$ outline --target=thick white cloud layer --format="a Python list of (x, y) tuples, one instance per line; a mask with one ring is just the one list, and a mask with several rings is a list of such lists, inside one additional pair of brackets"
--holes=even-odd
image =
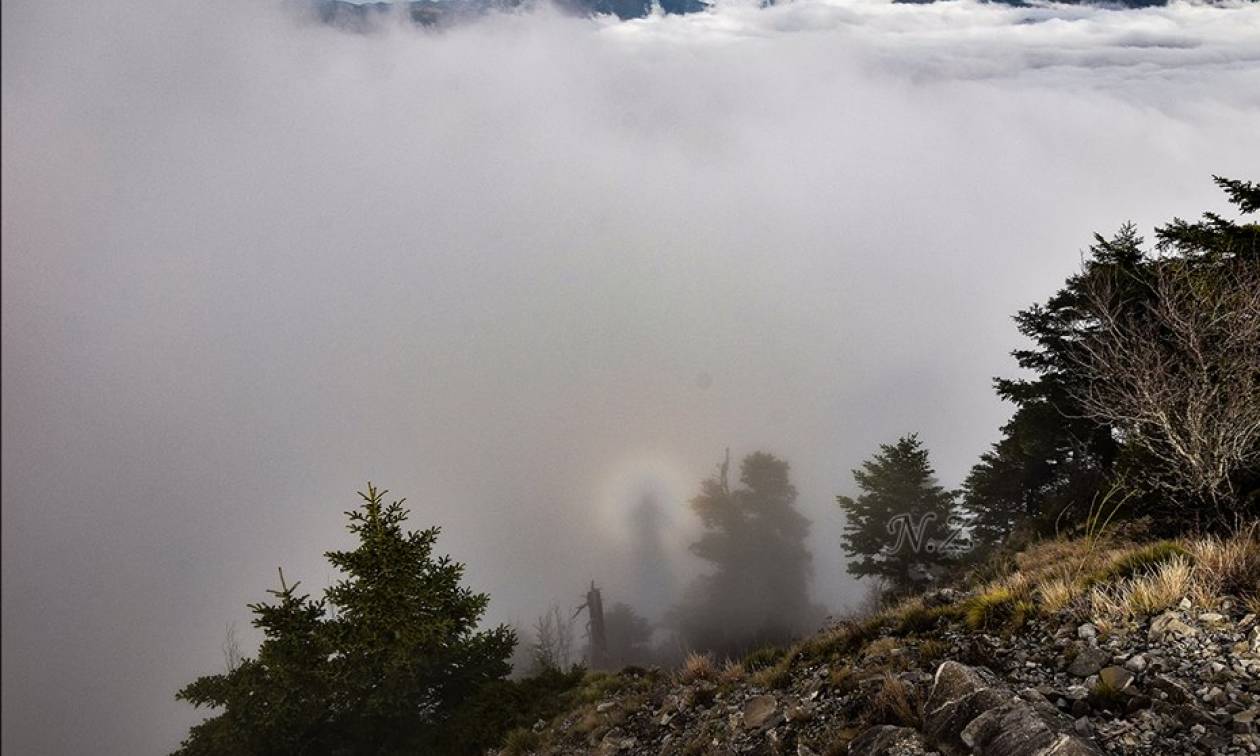
[(625, 514), (646, 490), (671, 512), (680, 575), (689, 522), (683, 502), (730, 444), (737, 455), (762, 447), (789, 458), (814, 530), (818, 599), (839, 607), (855, 590), (843, 575), (833, 494), (850, 490), (848, 472), (880, 442), (920, 429), (947, 484), (956, 484), (1007, 414), (988, 388), (1018, 341), (1007, 316), (1054, 290), (1094, 232), (1224, 208), (1208, 175), (1260, 176), (1260, 5), (1205, 6), (1180, 3), (1148, 11), (804, 0), (771, 8), (723, 1), (710, 13), (622, 22), (566, 18), (546, 10), (494, 17), (442, 33), (400, 28), (360, 37), (300, 22), (263, 2), (74, 3), (33, 0), (3, 4), (3, 749), (16, 753), (153, 753), (170, 749), (197, 714), (170, 699), (178, 686), (217, 667), (225, 622), (247, 623), (243, 603), (262, 598), (278, 564), (315, 589), (331, 576), (319, 552), (343, 542), (340, 514), (366, 478), (412, 498), (417, 524), (444, 524), (443, 548), (469, 563), (470, 582), (492, 593), (492, 620), (530, 619), (551, 601), (571, 606), (588, 579), (600, 580), (610, 598), (653, 607), (668, 599), (636, 584)]

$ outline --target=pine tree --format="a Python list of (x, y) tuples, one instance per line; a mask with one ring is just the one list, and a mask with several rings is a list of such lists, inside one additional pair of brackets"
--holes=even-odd
[(935, 578), (954, 558), (959, 545), (950, 528), (954, 495), (938, 485), (925, 448), (913, 433), (892, 444), (881, 444), (878, 452), (852, 472), (861, 493), (858, 497), (837, 496), (837, 502), (845, 510), (846, 522), (843, 538), (845, 552), (851, 559), (846, 570), (857, 577), (876, 577), (886, 580), (893, 592), (901, 593)]
[(346, 513), (359, 545), (353, 550), (328, 552), (325, 557), (345, 575), (317, 601), (296, 593), (297, 584), (282, 583), (275, 602), (250, 605), (264, 637), (256, 659), (247, 659), (228, 673), (199, 678), (176, 696), (195, 705), (221, 708), (223, 712), (193, 728), (177, 754), (241, 753), (391, 754), (415, 751), (442, 737), (442, 724), (483, 685), (506, 676), (515, 636), (506, 626), (478, 632), (477, 627), (489, 597), (462, 587), (463, 565), (432, 553), (440, 530), (405, 531), (403, 525), (408, 515), (401, 501), (384, 504), (385, 493), (369, 484), (359, 509)]

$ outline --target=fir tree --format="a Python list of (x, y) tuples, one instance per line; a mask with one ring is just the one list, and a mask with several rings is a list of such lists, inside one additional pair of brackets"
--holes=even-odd
[(914, 433), (891, 444), (881, 444), (878, 452), (852, 472), (861, 493), (858, 497), (838, 496), (837, 501), (847, 514), (843, 540), (846, 555), (851, 558), (847, 568), (849, 573), (859, 577), (876, 577), (886, 581), (893, 592), (900, 593), (935, 578), (953, 558), (959, 546), (950, 528), (954, 496), (937, 484), (926, 450)]
[(240, 753), (385, 754), (413, 752), (443, 738), (443, 724), (484, 685), (506, 675), (515, 637), (505, 626), (481, 632), (476, 629), (489, 597), (462, 587), (463, 565), (433, 553), (439, 530), (406, 531), (403, 526), (408, 514), (401, 501), (384, 504), (385, 493), (369, 484), (359, 509), (346, 513), (359, 544), (353, 550), (328, 552), (325, 557), (345, 575), (318, 600), (296, 593), (297, 583), (272, 591), (278, 601), (250, 605), (264, 638), (257, 655), (224, 674), (201, 677), (176, 696), (195, 705), (220, 708), (223, 712), (194, 727), (178, 754)]

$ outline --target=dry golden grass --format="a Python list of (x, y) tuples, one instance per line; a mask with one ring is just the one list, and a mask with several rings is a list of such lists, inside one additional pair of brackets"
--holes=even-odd
[(896, 638), (888, 637), (883, 637), (870, 642), (862, 649), (862, 655), (868, 658), (875, 658), (887, 656), (893, 650), (898, 648), (902, 645)]
[(849, 665), (837, 665), (830, 670), (828, 678), (830, 683), (841, 696), (852, 692), (857, 689), (858, 685), (857, 675), (853, 667)]
[(1057, 538), (1036, 543), (1015, 556), (1018, 571), (1034, 583), (1043, 583), (1056, 579), (1075, 581), (1084, 573), (1097, 569), (1108, 560), (1108, 555), (1118, 548), (1122, 548), (1120, 544), (1107, 540), (1094, 540)]
[(963, 621), (970, 630), (982, 632), (1013, 632), (1023, 626), (1036, 609), (1026, 590), (1021, 592), (1006, 585), (998, 585), (975, 595), (964, 603)]
[(746, 671), (743, 664), (732, 660), (727, 660), (722, 666), (718, 674), (718, 682), (721, 684), (735, 684), (745, 679), (746, 675)]
[(922, 702), (917, 690), (896, 676), (885, 673), (882, 686), (872, 701), (870, 714), (872, 722), (918, 728), (922, 723), (921, 710)]
[(762, 669), (752, 674), (748, 679), (754, 686), (766, 689), (781, 689), (787, 687), (791, 681), (791, 657), (787, 657), (776, 664)]
[(948, 645), (941, 641), (930, 638), (922, 641), (918, 647), (918, 651), (920, 659), (925, 662), (931, 662), (942, 658), (948, 650)]
[(1197, 577), (1200, 584), (1200, 592), (1206, 596), (1220, 597), (1227, 595), (1241, 596), (1246, 600), (1255, 596), (1260, 585), (1260, 522), (1230, 538), (1208, 537), (1192, 539), (1184, 544), (1199, 568)]
[(678, 673), (680, 681), (684, 683), (690, 683), (703, 680), (708, 681), (715, 680), (717, 668), (712, 655), (692, 652), (686, 657)]
[(1037, 587), (1035, 595), (1039, 603), (1039, 608), (1047, 614), (1056, 615), (1068, 609), (1082, 593), (1080, 585), (1075, 581), (1068, 578), (1059, 577), (1048, 580)]
[(1191, 557), (1184, 545), (1175, 541), (1164, 540), (1142, 545), (1118, 549), (1111, 553), (1106, 563), (1087, 578), (1094, 582), (1113, 581), (1152, 572), (1164, 563), (1176, 557)]
[[(1260, 525), (1253, 525), (1229, 538), (1208, 536), (1151, 544), (1126, 550), (1113, 556), (1099, 575), (1100, 583), (1089, 591), (1090, 616), (1106, 625), (1136, 620), (1168, 609), (1186, 598), (1201, 608), (1215, 608), (1226, 598), (1239, 599), (1248, 608), (1260, 608)], [(1116, 580), (1115, 575), (1132, 574), (1132, 577)]]
[(1195, 584), (1196, 571), (1187, 558), (1175, 557), (1156, 567), (1153, 572), (1107, 585), (1098, 585), (1091, 590), (1089, 596), (1091, 618), (1104, 629), (1114, 627), (1117, 623), (1134, 621), (1165, 610), (1179, 603), (1181, 599), (1192, 594)]

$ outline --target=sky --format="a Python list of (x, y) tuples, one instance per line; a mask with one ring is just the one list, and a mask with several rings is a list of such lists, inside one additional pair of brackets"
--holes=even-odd
[(1128, 219), (1149, 237), (1156, 223), (1227, 207), (1209, 176), (1260, 177), (1260, 4), (1175, 5), (1133, 12), (1059, 6), (1021, 9), (959, 1), (921, 7), (868, 0), (798, 0), (770, 8), (722, 1), (708, 13), (627, 21), (568, 18), (544, 6), (437, 31), (391, 26), (363, 36), (318, 26), (271, 2), (93, 3), (17, 0), (2, 5), (3, 750), (27, 755), (168, 753), (201, 715), (172, 696), (196, 676), (221, 670), (226, 626), (253, 643), (246, 603), (266, 598), (278, 568), (316, 592), (334, 577), (321, 552), (348, 544), (343, 515), (369, 480), (409, 499), (415, 526), (441, 525), (440, 549), (468, 564), (467, 583), (492, 595), (487, 621), (529, 623), (550, 605), (573, 608), (592, 579), (606, 598), (660, 611), (674, 588), (636, 579), (633, 510), (649, 494), (666, 518), (671, 586), (701, 569), (685, 548), (697, 528), (685, 504), (724, 456), (766, 450), (787, 458), (812, 528), (816, 599), (834, 610), (859, 599), (862, 588), (845, 576), (835, 495), (853, 493), (850, 470), (882, 443), (919, 431), (945, 485), (957, 485), (1010, 412), (992, 395), (991, 377), (1013, 374), (1014, 311), (1046, 297), (1077, 267), (1094, 231), (1110, 233)]

